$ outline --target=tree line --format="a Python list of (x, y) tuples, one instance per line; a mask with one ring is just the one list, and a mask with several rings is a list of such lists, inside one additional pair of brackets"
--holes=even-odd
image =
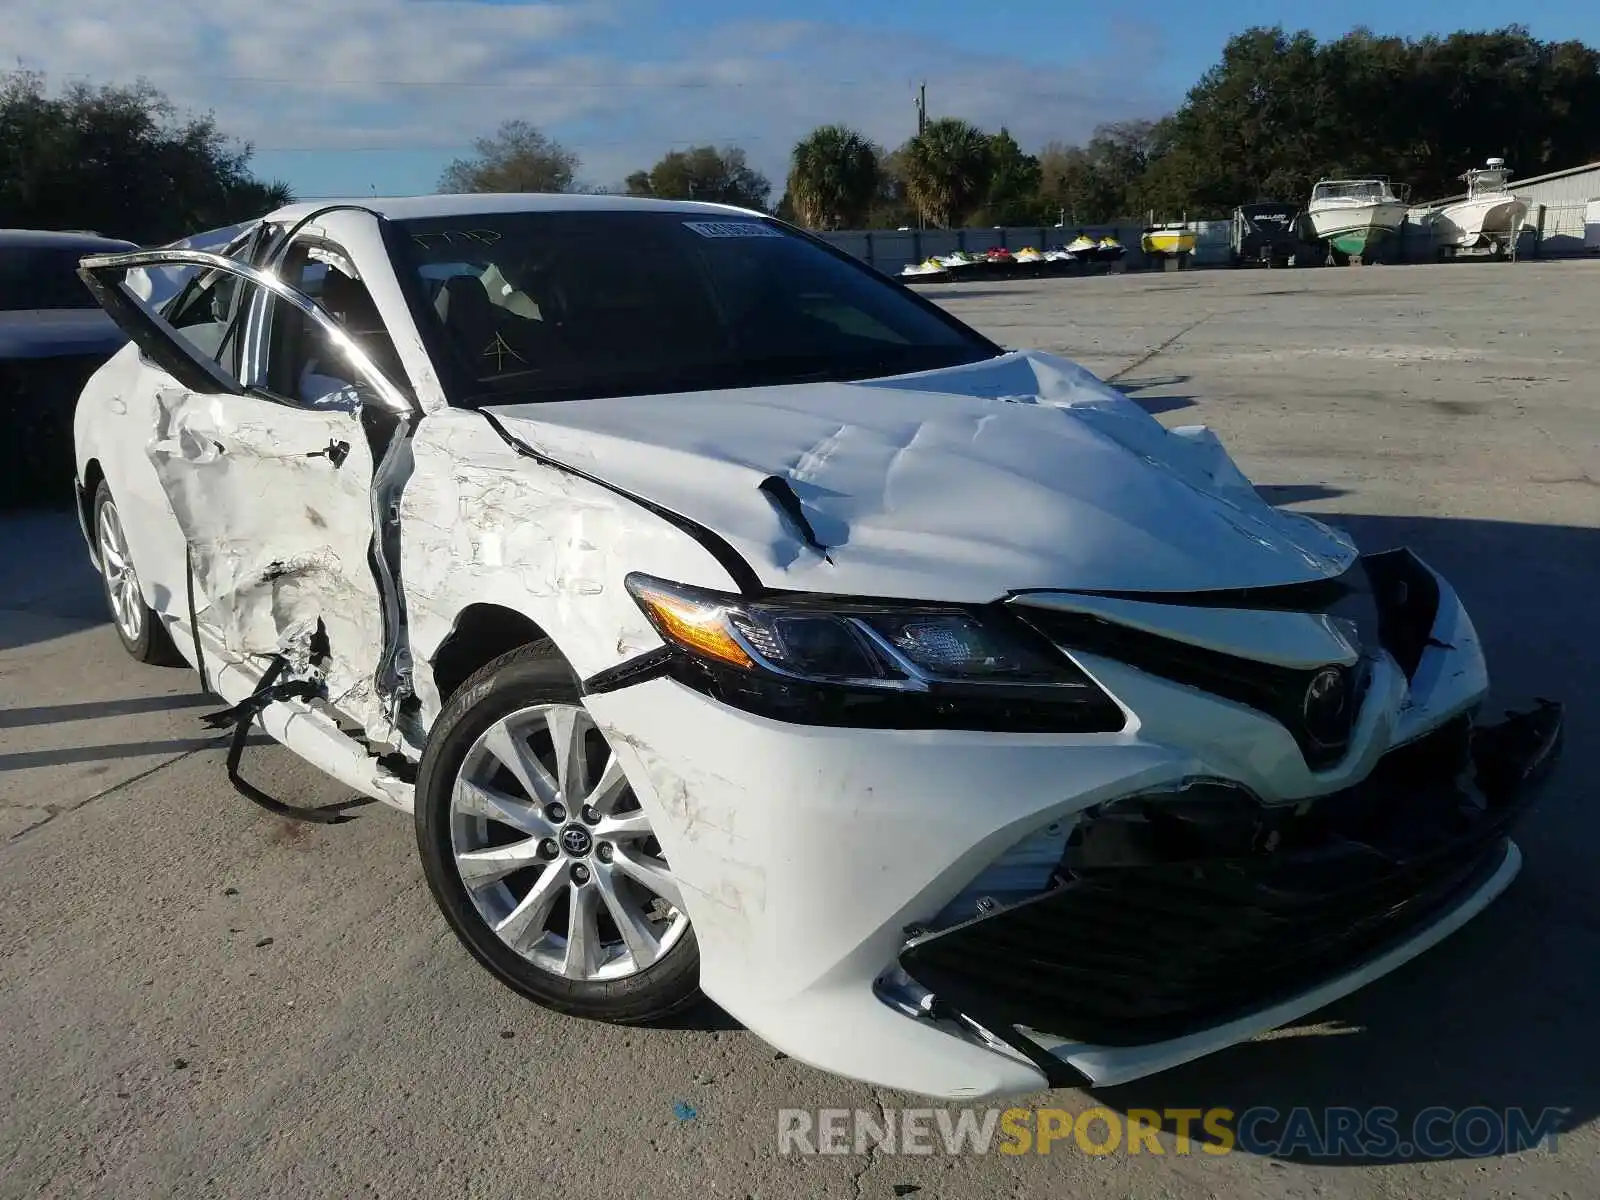
[[(1024, 151), (1005, 127), (991, 133), (957, 117), (938, 117), (892, 152), (840, 123), (815, 129), (795, 145), (775, 214), (815, 228), (1038, 224), (1090, 225), (1125, 219), (1226, 216), (1236, 205), (1258, 200), (1303, 201), (1319, 177), (1383, 174), (1410, 185), (1418, 198), (1440, 198), (1461, 190), (1458, 176), (1494, 155), (1524, 177), (1600, 159), (1600, 53), (1578, 41), (1541, 42), (1520, 26), (1419, 38), (1384, 37), (1361, 28), (1328, 42), (1278, 27), (1249, 29), (1229, 39), (1220, 60), (1192, 88), (1176, 111), (1160, 119), (1102, 124), (1084, 144), (1049, 142), (1035, 154)], [(767, 210), (774, 188), (737, 147), (701, 146), (667, 153), (654, 167), (630, 174), (621, 190), (628, 194), (716, 201)], [(577, 156), (520, 122), (477, 144), (478, 157), (453, 163), (440, 184), (446, 190), (493, 190), (513, 158), (523, 163), (519, 178), (544, 190), (568, 190), (576, 177)]]
[[(765, 210), (815, 228), (1043, 224), (1090, 225), (1145, 217), (1218, 217), (1253, 199), (1304, 201), (1318, 177), (1381, 173), (1408, 184), (1422, 200), (1453, 194), (1462, 171), (1500, 155), (1523, 177), (1600, 159), (1600, 53), (1577, 41), (1547, 42), (1513, 27), (1412, 39), (1379, 36), (1363, 28), (1327, 42), (1279, 27), (1250, 29), (1233, 37), (1175, 112), (1162, 118), (1102, 125), (1082, 144), (1051, 142), (1030, 153), (1004, 127), (990, 132), (956, 116), (938, 117), (891, 151), (842, 123), (817, 128), (796, 143), (778, 189), (734, 145), (677, 147), (610, 189), (585, 187), (579, 155), (525, 121), (509, 121), (444, 170), (438, 186), (444, 191), (617, 191), (632, 195), (706, 200)], [(187, 116), (147, 82), (128, 87), (73, 84), (51, 97), (36, 72), (0, 74), (0, 226), (90, 229), (148, 244), (248, 219), (288, 200), (288, 186), (252, 175), (250, 146), (224, 134), (210, 116)]]
[(287, 184), (258, 180), (248, 169), (251, 147), (224, 134), (211, 116), (182, 115), (165, 95), (145, 81), (131, 86), (97, 86), (75, 82), (51, 97), (39, 72), (17, 71), (0, 76), (0, 227), (89, 230), (145, 244), (163, 243), (198, 231), (233, 224), (281, 206), (291, 195)]

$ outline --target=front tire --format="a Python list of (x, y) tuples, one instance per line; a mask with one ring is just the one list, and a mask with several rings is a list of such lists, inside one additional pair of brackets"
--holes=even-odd
[(137, 661), (149, 664), (170, 666), (185, 665), (158, 613), (146, 604), (122, 525), (120, 513), (106, 481), (100, 480), (91, 509), (93, 535), (104, 593), (116, 633), (128, 654)]
[(550, 642), (541, 640), (498, 657), (462, 684), (433, 725), (416, 783), (415, 824), (420, 855), (430, 890), (455, 934), (478, 961), (514, 991), (558, 1012), (614, 1023), (636, 1024), (662, 1020), (699, 1000), (699, 951), (675, 882), (651, 827), (610, 747), (583, 705), (577, 679)]

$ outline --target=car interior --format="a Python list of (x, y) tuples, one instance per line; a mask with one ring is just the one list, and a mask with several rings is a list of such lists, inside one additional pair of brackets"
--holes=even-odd
[[(314, 407), (332, 396), (347, 397), (358, 381), (353, 366), (325, 339), (306, 316), (292, 305), (274, 298), (270, 315), (266, 385), (270, 391)], [(317, 301), (344, 329), (386, 378), (405, 389), (407, 376), (377, 306), (365, 284), (326, 260), (293, 251), (283, 275), (298, 289)]]

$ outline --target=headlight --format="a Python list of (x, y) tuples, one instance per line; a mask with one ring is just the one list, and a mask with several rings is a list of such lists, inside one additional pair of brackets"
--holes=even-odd
[(668, 582), (635, 573), (625, 579), (628, 589), (662, 637), (694, 671), (677, 675), (730, 703), (784, 719), (809, 723), (961, 728), (1100, 731), (1121, 729), (1124, 723), (1122, 710), (1074, 663), (1042, 637), (1004, 611), (882, 602), (854, 602), (805, 597), (754, 601)]

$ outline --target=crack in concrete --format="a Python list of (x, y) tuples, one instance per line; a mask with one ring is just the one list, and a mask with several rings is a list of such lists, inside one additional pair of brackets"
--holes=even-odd
[[(881, 1144), (878, 1140), (873, 1140), (864, 1149), (862, 1165), (851, 1177), (854, 1200), (864, 1200), (865, 1194), (864, 1182), (865, 1177), (877, 1160)], [(879, 1109), (879, 1115), (882, 1129), (889, 1130), (888, 1110), (880, 1093), (874, 1090), (874, 1099)]]
[(1600, 480), (1590, 474), (1584, 462), (1578, 460), (1571, 450), (1539, 422), (1529, 421), (1533, 428), (1555, 447), (1560, 454), (1574, 464), (1576, 475), (1571, 478), (1565, 478), (1545, 480), (1529, 480), (1536, 483), (1586, 483), (1592, 486), (1600, 487)]
[(1181, 329), (1154, 348), (1132, 363), (1104, 379), (1106, 383), (1113, 383), (1152, 361), (1173, 345), (1180, 339), (1220, 313), (1213, 312), (1202, 317)]
[(33, 806), (42, 808), (49, 814), (41, 820), (18, 831), (6, 839), (7, 844), (15, 843), (32, 832), (44, 827), (61, 815), (78, 811), (97, 800), (149, 778), (158, 772), (184, 759), (217, 748), (212, 745), (182, 752), (164, 760), (128, 778), (94, 793), (82, 800), (72, 804)]

